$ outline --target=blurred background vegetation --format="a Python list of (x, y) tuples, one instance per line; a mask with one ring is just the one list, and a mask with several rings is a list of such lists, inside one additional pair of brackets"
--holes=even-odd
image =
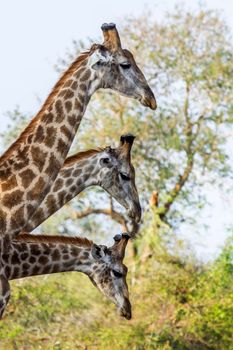
[[(204, 186), (209, 183), (224, 188), (224, 184), (231, 179), (232, 169), (226, 147), (231, 141), (233, 120), (233, 49), (229, 30), (219, 13), (200, 6), (196, 11), (190, 12), (178, 5), (175, 11), (169, 13), (163, 21), (157, 22), (149, 11), (136, 18), (125, 18), (121, 23), (123, 30), (121, 34), (124, 46), (130, 48), (158, 98), (159, 109), (154, 113), (142, 107), (136, 102), (109, 92), (98, 92), (92, 100), (80, 130), (72, 148), (72, 153), (79, 150), (106, 145), (117, 145), (121, 133), (130, 132), (137, 136), (133, 151), (133, 162), (136, 168), (137, 184), (144, 211), (143, 221), (140, 227), (131, 227), (124, 216), (124, 212), (108, 195), (99, 189), (91, 189), (82, 194), (41, 225), (37, 232), (54, 233), (82, 234), (99, 242), (109, 242), (115, 233), (119, 233), (125, 225), (137, 235), (129, 248), (126, 260), (129, 267), (128, 279), (133, 309), (133, 320), (129, 322), (117, 317), (114, 307), (102, 298), (85, 277), (75, 273), (34, 278), (12, 282), (12, 298), (0, 328), (0, 349), (99, 349), (218, 350), (233, 350), (233, 234), (229, 237), (218, 257), (210, 262), (199, 262), (189, 244), (179, 238), (179, 230), (183, 222), (194, 224), (206, 204)], [(0, 136), (0, 140), (5, 148), (14, 140), (32, 116), (24, 114), (17, 108), (8, 114), (11, 121), (7, 132)], [(65, 68), (90, 41), (74, 42), (66, 56), (58, 60), (55, 69), (59, 72)], [(101, 214), (107, 208), (110, 215)], [(100, 214), (95, 215), (96, 208)]]

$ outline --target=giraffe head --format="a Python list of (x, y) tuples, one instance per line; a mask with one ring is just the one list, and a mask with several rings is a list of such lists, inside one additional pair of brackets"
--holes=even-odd
[(99, 161), (101, 169), (100, 174), (99, 184), (126, 209), (129, 217), (134, 220), (138, 223), (141, 218), (141, 208), (138, 194), (137, 189), (135, 182), (135, 171), (133, 166), (131, 162), (131, 149), (135, 138), (132, 134), (121, 135), (119, 146), (115, 149), (108, 147), (100, 155), (100, 161)]
[(100, 88), (109, 88), (118, 92), (123, 95), (139, 100), (142, 105), (149, 107), (154, 110), (157, 107), (154, 95), (143, 74), (137, 65), (131, 52), (125, 49), (122, 49), (119, 35), (116, 28), (115, 24), (112, 23), (108, 24), (104, 23), (101, 28), (103, 32), (104, 40), (103, 45), (94, 44), (91, 49), (90, 64), (92, 70), (94, 70), (96, 75), (100, 82)]
[(95, 286), (111, 301), (116, 305), (120, 315), (127, 319), (131, 319), (131, 305), (129, 299), (129, 294), (126, 279), (128, 269), (123, 263), (126, 248), (129, 237), (127, 233), (125, 234), (121, 234), (114, 237), (115, 242), (113, 246), (108, 248), (107, 246), (93, 244), (91, 252), (94, 261), (92, 265), (92, 272), (88, 274), (90, 279)]

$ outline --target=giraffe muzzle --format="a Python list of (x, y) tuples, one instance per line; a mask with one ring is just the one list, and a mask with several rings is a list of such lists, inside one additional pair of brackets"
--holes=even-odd
[(141, 221), (142, 210), (141, 209), (140, 203), (134, 203), (134, 206), (128, 210), (128, 214), (127, 212), (129, 218), (134, 220), (137, 224)]
[(132, 318), (131, 305), (130, 301), (127, 299), (125, 299), (123, 307), (120, 310), (120, 315), (128, 320), (130, 320)]
[(155, 110), (157, 107), (157, 103), (154, 95), (151, 89), (149, 88), (147, 88), (145, 92), (145, 94), (141, 99), (140, 101), (142, 105), (143, 105), (152, 109), (153, 110)]

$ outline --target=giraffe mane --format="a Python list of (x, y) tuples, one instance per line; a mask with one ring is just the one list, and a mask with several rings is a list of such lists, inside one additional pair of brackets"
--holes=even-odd
[(105, 150), (105, 148), (102, 148), (100, 147), (96, 149), (91, 149), (77, 153), (69, 157), (65, 160), (64, 165), (68, 165), (74, 163), (75, 163), (81, 160), (89, 157), (96, 154), (101, 152)]
[(0, 162), (1, 162), (7, 159), (14, 150), (19, 147), (22, 140), (26, 140), (24, 139), (30, 134), (38, 120), (47, 108), (53, 103), (54, 99), (58, 93), (58, 92), (67, 80), (74, 72), (86, 59), (96, 48), (99, 45), (95, 44), (94, 44), (91, 49), (80, 54), (77, 58), (61, 76), (60, 78), (55, 85), (42, 106), (42, 107), (36, 115), (22, 132), (15, 142), (13, 142), (10, 146), (0, 158)]
[(72, 244), (84, 247), (90, 247), (93, 245), (93, 241), (90, 240), (84, 237), (74, 236), (74, 237), (55, 235), (37, 235), (25, 233), (23, 233), (19, 235), (14, 239), (14, 242), (36, 243), (55, 243)]
[(66, 81), (74, 72), (86, 59), (90, 54), (91, 52), (91, 50), (83, 52), (82, 52), (71, 64), (68, 69), (65, 70), (58, 81), (56, 83), (51, 92), (48, 96), (43, 105), (41, 109), (38, 113), (37, 116), (38, 116), (46, 110), (53, 101), (55, 96), (56, 96), (61, 87), (63, 86)]

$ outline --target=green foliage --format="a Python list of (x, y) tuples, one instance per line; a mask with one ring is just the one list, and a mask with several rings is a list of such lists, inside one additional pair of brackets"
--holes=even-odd
[[(75, 273), (59, 274), (47, 277), (38, 277), (23, 281), (15, 281), (11, 283), (13, 292), (12, 298), (0, 328), (0, 349), (83, 349), (144, 350), (154, 349), (159, 350), (229, 350), (233, 348), (232, 327), (233, 297), (233, 271), (232, 248), (227, 245), (217, 260), (208, 266), (197, 266), (191, 259), (183, 258), (168, 252), (166, 243), (162, 238), (158, 238), (151, 255), (142, 254), (136, 261), (128, 256), (127, 263), (129, 270), (129, 285), (133, 310), (133, 319), (129, 321), (124, 320), (117, 316), (114, 306), (104, 300), (102, 296), (92, 285), (85, 276)], [(138, 238), (138, 245), (147, 249), (144, 238)]]

